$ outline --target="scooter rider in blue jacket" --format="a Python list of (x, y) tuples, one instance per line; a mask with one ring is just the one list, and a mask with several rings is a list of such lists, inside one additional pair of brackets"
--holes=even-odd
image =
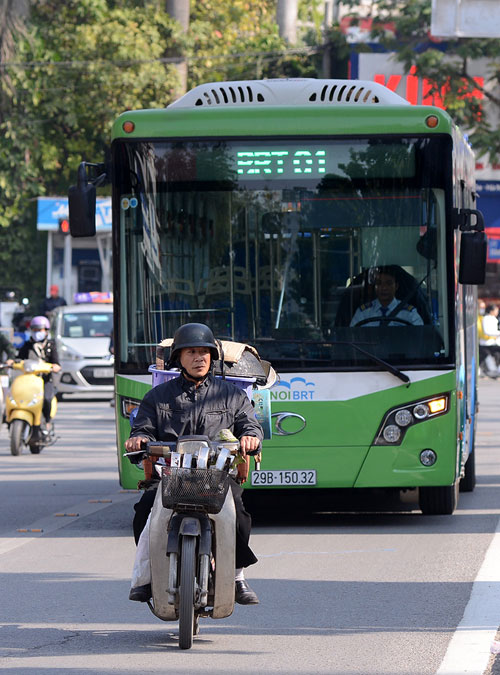
[[(257, 420), (251, 403), (245, 393), (233, 384), (215, 377), (211, 372), (213, 361), (219, 359), (219, 352), (211, 329), (204, 324), (190, 323), (181, 326), (174, 335), (168, 367), (181, 367), (181, 376), (154, 387), (144, 396), (134, 422), (130, 437), (125, 444), (126, 452), (140, 451), (142, 442), (155, 441), (176, 441), (179, 435), (206, 435), (213, 440), (222, 429), (229, 429), (240, 442), (240, 453), (244, 456), (258, 454), (263, 436), (262, 428)], [(244, 507), (242, 499), (242, 487), (231, 479), (231, 487), (236, 509), (236, 554), (235, 599), (238, 604), (255, 604), (259, 602), (257, 596), (245, 580), (243, 569), (258, 561), (248, 545), (251, 528), (251, 517)], [(153, 505), (158, 483), (145, 491), (140, 501), (135, 506), (134, 533), (137, 544)], [(151, 583), (142, 583), (131, 589), (129, 599), (144, 602), (151, 598)]]

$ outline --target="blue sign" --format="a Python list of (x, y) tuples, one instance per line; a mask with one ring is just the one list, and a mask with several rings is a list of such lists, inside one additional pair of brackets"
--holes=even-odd
[(500, 261), (500, 239), (495, 238), (491, 237), (488, 237), (488, 262), (495, 262)]
[(479, 198), (477, 202), (477, 207), (483, 214), (486, 228), (496, 227), (500, 227), (500, 181), (476, 181), (476, 187)]
[[(68, 198), (44, 197), (39, 197), (37, 201), (37, 230), (42, 231), (59, 231), (59, 220), (64, 218), (68, 219)], [(96, 201), (96, 232), (110, 232), (112, 223), (111, 212), (111, 197), (101, 198), (98, 197)]]

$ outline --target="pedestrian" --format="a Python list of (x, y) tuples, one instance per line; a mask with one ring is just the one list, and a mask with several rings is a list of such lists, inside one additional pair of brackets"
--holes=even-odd
[(489, 377), (497, 377), (500, 373), (499, 369), (500, 351), (500, 330), (498, 324), (499, 307), (495, 304), (488, 304), (485, 308), (484, 315), (481, 321), (481, 331), (478, 330), (480, 359), (481, 367)]
[(46, 316), (47, 316), (56, 308), (67, 304), (66, 300), (61, 296), (59, 294), (59, 287), (55, 284), (50, 286), (50, 296), (45, 299), (42, 304), (41, 313)]

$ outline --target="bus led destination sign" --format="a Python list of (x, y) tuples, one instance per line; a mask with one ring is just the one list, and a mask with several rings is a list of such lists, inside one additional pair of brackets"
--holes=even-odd
[(241, 150), (236, 152), (236, 166), (238, 175), (244, 177), (282, 177), (286, 178), (307, 176), (312, 177), (321, 176), (326, 173), (326, 150), (322, 149), (309, 150), (305, 149), (288, 150), (284, 149), (274, 150)]
[(292, 141), (285, 145), (278, 145), (274, 143), (244, 146), (227, 144), (229, 156), (226, 156), (226, 165), (236, 172), (238, 179), (246, 181), (273, 179), (295, 180), (312, 179), (322, 179), (326, 176), (335, 176), (345, 178), (359, 178), (410, 177), (415, 175), (415, 154), (413, 140), (402, 138), (401, 141), (381, 142), (377, 139), (341, 140), (330, 140), (325, 143), (296, 141)]

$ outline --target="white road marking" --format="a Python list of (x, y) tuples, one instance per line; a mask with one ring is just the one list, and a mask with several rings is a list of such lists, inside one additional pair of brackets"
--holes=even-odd
[(473, 585), (472, 592), (463, 617), (450, 642), (446, 653), (436, 675), (483, 675), (487, 667), (490, 656), (490, 647), (495, 638), (500, 622), (500, 521), (499, 519), (494, 535)]

